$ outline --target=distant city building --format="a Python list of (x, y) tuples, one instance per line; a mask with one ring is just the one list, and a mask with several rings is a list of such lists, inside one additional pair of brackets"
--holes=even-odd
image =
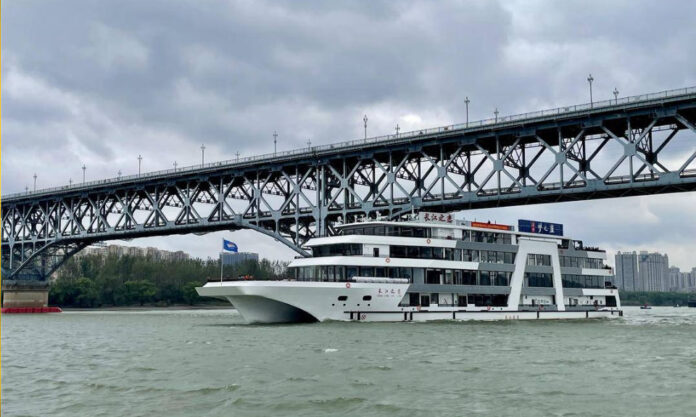
[(668, 291), (668, 277), (669, 265), (668, 256), (657, 253), (649, 253), (645, 251), (641, 251), (639, 255), (638, 267), (641, 286), (641, 291)]
[(93, 246), (89, 246), (78, 253), (74, 256), (79, 257), (91, 255), (105, 256), (110, 255), (119, 257), (126, 256), (147, 257), (153, 260), (161, 260), (174, 261), (185, 260), (191, 258), (188, 254), (182, 251), (167, 251), (152, 247), (140, 248), (142, 247), (134, 247), (115, 245), (97, 245)]
[(680, 289), (684, 288), (684, 278), (683, 274), (678, 267), (669, 267), (669, 274), (668, 278), (669, 284), (669, 291), (676, 291)]
[(628, 253), (617, 252), (615, 256), (615, 276), (614, 285), (621, 290), (632, 291), (637, 291), (638, 269), (638, 260), (636, 252)]
[(258, 262), (260, 256), (256, 253), (244, 252), (225, 252), (221, 253), (223, 265), (227, 266), (236, 264), (247, 261), (254, 261)]
[(669, 270), (669, 285), (670, 283), (669, 291), (696, 291), (696, 267), (690, 272), (681, 272), (678, 267), (671, 267)]
[(615, 256), (615, 268), (616, 272), (614, 283), (619, 289), (627, 291), (669, 291), (680, 282), (683, 280), (678, 269), (673, 269), (669, 267), (669, 259), (666, 254), (654, 253), (650, 253), (646, 251), (642, 251), (639, 253), (634, 252), (626, 253), (618, 252)]

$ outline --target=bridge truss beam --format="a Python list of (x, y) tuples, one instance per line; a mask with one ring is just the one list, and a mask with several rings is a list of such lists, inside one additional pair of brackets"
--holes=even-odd
[(43, 280), (68, 258), (91, 242), (172, 234), (203, 233), (221, 230), (251, 229), (267, 234), (306, 256), (303, 246), (309, 238), (332, 234), (337, 223), (353, 221), (358, 218), (382, 216), (396, 218), (414, 210), (446, 211), (696, 190), (696, 97), (657, 105), (587, 112), (580, 115), (483, 128), (445, 131), (397, 143), (386, 143), (332, 152), (316, 152), (282, 161), (263, 161), (248, 166), (223, 166), (198, 172), (175, 173), (163, 178), (119, 182), (83, 190), (67, 190), (48, 195), (15, 197), (2, 200), (2, 267), (7, 279), (15, 279), (28, 272)]

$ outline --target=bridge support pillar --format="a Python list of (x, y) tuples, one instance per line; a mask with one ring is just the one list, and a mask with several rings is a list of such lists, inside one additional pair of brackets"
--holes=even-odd
[(48, 307), (48, 292), (49, 288), (45, 283), (38, 282), (24, 285), (2, 285), (2, 308), (23, 307), (28, 307), (32, 308), (43, 307)]

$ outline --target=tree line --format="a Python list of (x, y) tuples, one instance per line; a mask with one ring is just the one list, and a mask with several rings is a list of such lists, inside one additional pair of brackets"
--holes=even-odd
[[(216, 280), (220, 278), (220, 260), (206, 259), (166, 260), (143, 256), (123, 255), (124, 256), (91, 254), (69, 259), (59, 270), (57, 276), (51, 283), (49, 290), (49, 304), (64, 307), (85, 307), (149, 305), (166, 306), (176, 304), (186, 304), (191, 305), (215, 302), (214, 299), (199, 297), (194, 288), (204, 285), (207, 280)], [(263, 259), (260, 261), (248, 260), (235, 265), (225, 265), (224, 270), (224, 279), (230, 279), (246, 276), (256, 279), (281, 279), (285, 277), (288, 263)]]
[(689, 299), (696, 299), (696, 294), (692, 293), (664, 292), (642, 292), (620, 291), (619, 294), (622, 305), (632, 306), (643, 305), (647, 304), (653, 306), (677, 306), (675, 305), (686, 306)]

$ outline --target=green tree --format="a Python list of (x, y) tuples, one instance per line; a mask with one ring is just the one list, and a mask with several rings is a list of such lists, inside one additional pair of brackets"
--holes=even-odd
[(198, 300), (200, 299), (196, 291), (196, 287), (204, 285), (193, 281), (186, 283), (183, 287), (182, 295), (184, 300), (187, 304), (192, 305)]
[[(89, 307), (101, 305), (116, 306), (151, 303), (171, 304), (180, 303), (192, 304), (218, 302), (211, 299), (197, 296), (195, 287), (204, 285), (207, 279), (218, 279), (220, 271), (220, 264), (218, 259), (159, 260), (149, 257), (105, 255), (87, 255), (68, 260), (58, 271), (58, 278), (52, 282), (49, 294), (51, 304), (68, 307)], [(288, 264), (279, 262), (271, 262), (265, 259), (258, 262), (250, 261), (224, 268), (225, 278), (236, 278), (240, 275), (248, 275), (256, 279), (276, 279), (284, 276)]]
[(145, 280), (137, 280), (133, 281), (128, 281), (123, 284), (122, 291), (125, 303), (129, 305), (137, 303), (142, 306), (146, 302), (153, 301), (157, 291), (157, 289), (153, 283)]

